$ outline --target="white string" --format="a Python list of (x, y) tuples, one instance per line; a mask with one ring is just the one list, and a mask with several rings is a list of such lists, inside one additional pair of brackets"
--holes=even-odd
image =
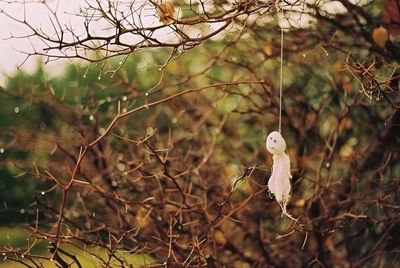
[[(279, 123), (278, 128), (279, 132), (281, 132), (282, 118), (282, 98), (283, 78), (283, 43), (284, 31), (282, 23), (282, 21), (281, 22), (281, 29), (280, 48), (280, 76), (279, 95)], [(284, 3), (284, 0), (282, 0), (281, 3), (281, 9), (282, 19), (283, 21), (284, 15), (284, 11), (283, 7)]]

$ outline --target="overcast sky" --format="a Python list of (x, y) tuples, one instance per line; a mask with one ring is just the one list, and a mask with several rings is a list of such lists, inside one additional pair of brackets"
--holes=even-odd
[[(4, 14), (0, 14), (0, 57), (1, 61), (0, 68), (0, 84), (4, 85), (5, 76), (15, 73), (18, 65), (20, 65), (24, 60), (26, 55), (19, 51), (28, 52), (32, 52), (34, 45), (38, 50), (43, 46), (35, 40), (24, 38), (10, 38), (10, 36), (22, 36), (31, 33), (27, 27), (8, 18)], [(35, 4), (26, 4), (25, 9), (23, 4), (17, 3), (10, 4), (2, 2), (0, 2), (0, 9), (14, 17), (22, 20), (24, 17), (24, 10), (26, 10), (26, 19), (34, 25), (39, 26), (45, 30), (50, 28), (48, 11), (43, 5)], [(72, 13), (76, 11), (78, 7), (79, 1), (59, 0), (58, 13), (63, 14), (66, 12)], [(33, 70), (40, 60), (38, 57), (32, 57), (24, 63), (22, 69), (29, 71)], [(56, 73), (62, 70), (62, 61), (49, 64), (51, 65), (46, 68)], [(50, 1), (49, 3), (51, 8), (55, 8), (56, 1)], [(62, 14), (64, 20), (67, 16)], [(69, 19), (74, 19), (71, 15)]]

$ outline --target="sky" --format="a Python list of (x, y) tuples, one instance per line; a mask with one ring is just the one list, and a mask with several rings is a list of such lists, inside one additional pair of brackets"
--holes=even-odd
[[(0, 15), (0, 57), (1, 61), (0, 68), (0, 85), (4, 85), (5, 80), (7, 75), (11, 75), (16, 72), (18, 67), (23, 63), (22, 68), (27, 71), (32, 71), (38, 65), (41, 60), (39, 57), (30, 57), (25, 63), (26, 52), (33, 52), (35, 48), (39, 50), (44, 46), (39, 41), (32, 38), (20, 38), (32, 32), (26, 26), (9, 18), (4, 13)], [(49, 21), (49, 11), (45, 6), (32, 2), (25, 5), (20, 2), (11, 4), (0, 1), (0, 10), (19, 20), (23, 20), (25, 12), (26, 20), (34, 25), (43, 29), (46, 31), (51, 29)], [(79, 1), (60, 0), (57, 10), (62, 19), (66, 19), (74, 21), (79, 20), (74, 16), (69, 16), (65, 13), (74, 13), (78, 8)], [(46, 69), (55, 74), (61, 72), (66, 61), (53, 62), (47, 65)], [(57, 1), (49, 1), (49, 7), (55, 11)]]
[[(0, 15), (0, 57), (1, 61), (0, 68), (0, 84), (4, 86), (5, 79), (7, 75), (11, 75), (16, 72), (18, 66), (24, 62), (26, 55), (22, 52), (33, 52), (33, 46), (38, 48), (42, 46), (38, 42), (27, 38), (11, 38), (12, 36), (19, 37), (23, 36), (29, 33), (29, 30), (24, 25), (8, 18), (4, 13)], [(25, 8), (27, 21), (32, 21), (34, 24), (43, 25), (43, 18), (47, 17), (47, 12), (44, 6), (36, 4), (26, 4)], [(0, 10), (18, 19), (24, 19), (24, 5), (20, 3), (15, 3), (11, 4), (0, 1)], [(31, 72), (41, 59), (32, 57), (23, 64), (22, 68)], [(57, 68), (61, 68), (62, 63), (53, 63), (50, 69), (56, 70)], [(67, 9), (69, 5), (63, 4), (63, 8)]]

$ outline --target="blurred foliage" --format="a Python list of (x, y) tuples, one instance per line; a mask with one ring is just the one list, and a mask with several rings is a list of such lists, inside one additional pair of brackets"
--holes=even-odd
[[(119, 260), (121, 252), (157, 263), (178, 263), (219, 267), (224, 265), (235, 267), (301, 267), (319, 265), (328, 267), (385, 266), (396, 263), (399, 257), (399, 176), (400, 172), (399, 135), (399, 90), (396, 54), (377, 49), (372, 40), (356, 39), (368, 30), (353, 22), (353, 30), (341, 29), (329, 19), (319, 17), (318, 24), (306, 30), (294, 29), (285, 33), (283, 116), (283, 132), (292, 162), (293, 190), (289, 210), (300, 222), (293, 222), (280, 216), (279, 206), (269, 198), (265, 186), (272, 162), (264, 147), (266, 134), (278, 128), (279, 31), (276, 23), (263, 24), (255, 22), (230, 28), (220, 40), (209, 40), (190, 50), (181, 50), (171, 59), (171, 49), (149, 50), (109, 62), (109, 69), (104, 70), (101, 64), (77, 64), (68, 66), (63, 75), (49, 79), (42, 67), (32, 74), (21, 72), (9, 78), (0, 98), (0, 149), (0, 193), (2, 204), (0, 219), (2, 225), (22, 224), (30, 227), (28, 232), (39, 241), (53, 241), (64, 188), (69, 182), (81, 150), (102, 135), (117, 115), (189, 89), (202, 89), (138, 111), (120, 119), (103, 139), (91, 147), (78, 169), (75, 183), (66, 199), (61, 234), (69, 244), (96, 247), (104, 254), (84, 249), (82, 253), (70, 246), (69, 253), (96, 256), (104, 267), (111, 258), (122, 266), (132, 264), (133, 260)], [(13, 244), (0, 240), (8, 256), (24, 250), (27, 245), (19, 243), (23, 236), (15, 235)], [(378, 21), (379, 4), (369, 4), (362, 9)], [(353, 17), (339, 14), (337, 22), (352, 21)], [(1, 233), (12, 236), (13, 231), (4, 228)], [(231, 192), (232, 186), (240, 179), (238, 187)], [(184, 16), (195, 16), (189, 12), (184, 12)], [(328, 36), (334, 44), (326, 43)]]
[[(36, 261), (45, 267), (58, 267), (56, 262), (48, 251), (49, 244), (45, 241), (38, 242), (34, 240), (30, 240), (28, 232), (22, 228), (4, 228), (0, 228), (0, 234), (5, 234), (0, 237), (0, 246), (3, 247), (24, 248), (29, 247), (30, 249), (29, 253), (38, 256), (35, 260)], [(76, 256), (83, 268), (84, 267), (98, 267), (105, 264), (101, 262), (101, 258), (107, 259), (107, 253), (100, 247), (81, 248), (71, 245), (63, 245), (61, 249)], [(142, 254), (131, 254), (128, 252), (119, 251), (115, 253), (115, 258), (109, 259), (108, 267), (120, 267), (120, 264), (119, 260), (124, 260), (127, 265), (139, 266), (154, 263), (154, 261), (150, 256)], [(19, 263), (15, 261), (6, 261), (1, 263), (0, 264), (0, 268), (6, 268), (11, 267), (15, 268), (22, 267), (27, 267), (23, 263)], [(70, 266), (74, 268), (78, 266)]]

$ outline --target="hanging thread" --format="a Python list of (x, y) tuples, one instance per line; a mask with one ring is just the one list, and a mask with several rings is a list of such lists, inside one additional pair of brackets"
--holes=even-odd
[[(281, 132), (282, 118), (282, 103), (283, 79), (283, 43), (284, 31), (283, 26), (281, 21), (281, 25), (280, 48), (280, 75), (279, 94), (279, 123), (278, 128), (279, 132)], [(284, 10), (283, 6), (284, 4), (284, 0), (282, 0), (281, 3), (281, 9), (282, 21), (284, 17)]]
[(282, 214), (295, 221), (298, 220), (288, 213), (286, 208), (291, 196), (291, 180), (292, 176), (290, 170), (290, 159), (286, 152), (286, 143), (281, 134), (282, 116), (283, 81), (283, 41), (284, 31), (282, 21), (284, 18), (284, 9), (283, 11), (284, 0), (281, 0), (281, 15), (282, 13), (281, 24), (280, 63), (280, 73), (279, 96), (279, 126), (278, 131), (273, 131), (267, 136), (266, 143), (266, 148), (273, 156), (273, 163), (271, 175), (268, 181), (268, 185), (269, 193), (274, 195), (275, 198), (282, 210)]

